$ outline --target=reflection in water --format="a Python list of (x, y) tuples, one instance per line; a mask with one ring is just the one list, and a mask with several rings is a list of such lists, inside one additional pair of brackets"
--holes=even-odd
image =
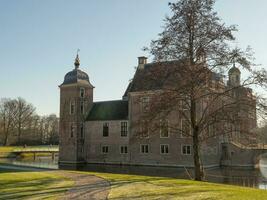
[[(205, 171), (205, 179), (210, 182), (221, 183), (243, 186), (263, 189), (267, 190), (267, 177), (265, 177), (267, 174), (267, 165), (261, 165), (260, 170), (254, 169), (244, 169), (228, 168), (224, 168), (210, 169)], [(138, 166), (109, 165), (91, 164), (74, 168), (81, 171), (107, 172), (111, 173), (128, 174), (141, 175), (156, 176), (177, 178), (186, 179), (190, 179), (188, 173), (193, 176), (193, 169), (187, 169), (188, 171), (187, 173), (185, 169), (172, 167), (160, 167)], [(58, 169), (58, 160), (57, 156), (54, 161), (49, 157), (37, 157), (35, 160), (31, 159), (21, 159), (17, 158), (9, 159), (0, 159), (0, 163), (6, 163), (23, 166), (39, 167), (43, 168)], [(70, 166), (66, 166), (65, 169), (74, 169)], [(261, 161), (263, 163), (266, 161)]]
[(16, 158), (0, 159), (0, 163), (4, 163), (16, 165), (20, 166), (35, 167), (41, 168), (54, 169), (58, 169), (58, 159), (57, 155), (53, 161), (51, 157), (43, 156), (37, 156), (35, 160), (32, 158), (23, 159), (21, 158)]

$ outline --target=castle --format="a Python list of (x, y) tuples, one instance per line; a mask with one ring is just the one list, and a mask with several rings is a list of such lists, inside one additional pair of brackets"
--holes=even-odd
[[(170, 131), (163, 131), (159, 130), (157, 134), (150, 135), (142, 138), (135, 136), (141, 126), (133, 126), (134, 123), (138, 122), (140, 115), (146, 108), (150, 100), (148, 94), (156, 91), (159, 84), (155, 83), (144, 84), (145, 74), (152, 68), (157, 66), (157, 63), (147, 63), (147, 57), (139, 57), (137, 70), (133, 79), (128, 86), (121, 100), (100, 102), (93, 102), (94, 87), (91, 83), (87, 74), (80, 69), (80, 62), (78, 54), (74, 62), (75, 68), (66, 74), (63, 83), (59, 86), (60, 90), (60, 128), (59, 165), (86, 163), (111, 164), (141, 165), (160, 166), (193, 167), (193, 160), (192, 139), (178, 134), (174, 134)], [(202, 160), (204, 167), (210, 167), (219, 166), (223, 164), (227, 165), (248, 166), (254, 165), (255, 151), (237, 145), (228, 138), (222, 137), (217, 137), (204, 142), (201, 148)], [(254, 106), (245, 113), (247, 119), (244, 124), (245, 128), (252, 129), (256, 127), (256, 102), (251, 89), (242, 87), (237, 94), (250, 99)], [(228, 85), (239, 85), (241, 73), (238, 68), (234, 67), (229, 70)], [(220, 83), (223, 87), (227, 87), (215, 73), (213, 77), (215, 83)], [(174, 120), (183, 122), (175, 116), (170, 116), (169, 123)]]

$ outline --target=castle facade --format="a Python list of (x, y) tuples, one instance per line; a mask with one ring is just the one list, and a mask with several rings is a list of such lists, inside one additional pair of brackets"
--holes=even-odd
[[(159, 65), (156, 63), (147, 63), (146, 57), (139, 57), (137, 70), (133, 79), (128, 86), (121, 100), (98, 102), (93, 102), (94, 87), (91, 83), (87, 74), (80, 69), (80, 63), (78, 54), (75, 61), (75, 68), (66, 74), (63, 83), (59, 86), (60, 90), (60, 130), (59, 161), (60, 165), (86, 163), (136, 165), (159, 166), (192, 167), (194, 164), (193, 159), (192, 138), (173, 133), (170, 129), (158, 129), (158, 131), (145, 137), (137, 137), (136, 133), (146, 128), (141, 123), (138, 125), (142, 113), (145, 112), (151, 101), (150, 95), (155, 94), (159, 88), (159, 83), (145, 82), (146, 76), (150, 69)], [(234, 143), (231, 139), (235, 138), (242, 133), (236, 131), (233, 137), (218, 136), (205, 141), (201, 146), (201, 156), (204, 167), (213, 167), (231, 163), (235, 165), (246, 166), (253, 165), (254, 163), (252, 150), (242, 148)], [(248, 88), (242, 88), (233, 95), (249, 99), (253, 106), (248, 109), (242, 116), (247, 116), (240, 126), (244, 126), (242, 130), (247, 129), (251, 130), (256, 127), (256, 108), (255, 99), (252, 94), (252, 90)], [(212, 80), (218, 88), (224, 89), (230, 86), (239, 86), (241, 73), (237, 68), (233, 67), (229, 72), (228, 83), (224, 84), (216, 74), (213, 74)], [(168, 124), (172, 124), (176, 123), (184, 129), (183, 121), (175, 110), (168, 115)], [(247, 159), (249, 155), (252, 159)]]

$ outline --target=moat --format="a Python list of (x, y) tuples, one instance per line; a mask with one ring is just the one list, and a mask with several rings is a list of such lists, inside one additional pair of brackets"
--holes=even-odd
[[(260, 166), (260, 169), (251, 169), (223, 168), (209, 169), (205, 171), (205, 177), (206, 181), (210, 182), (219, 183), (249, 187), (264, 189), (267, 189), (267, 166), (263, 165), (265, 166)], [(90, 164), (90, 165), (79, 166), (76, 170), (84, 171), (103, 172), (112, 173), (142, 175), (155, 176), (168, 177), (186, 179), (190, 179), (193, 174), (193, 169), (186, 169), (171, 167), (160, 167), (138, 166), (126, 166)], [(35, 160), (31, 158), (24, 159), (18, 158), (0, 159), (0, 163), (6, 164), (10, 164), (18, 166), (35, 167), (39, 168), (52, 169), (58, 169), (58, 161), (57, 157), (53, 160), (49, 157), (42, 156), (38, 156)]]

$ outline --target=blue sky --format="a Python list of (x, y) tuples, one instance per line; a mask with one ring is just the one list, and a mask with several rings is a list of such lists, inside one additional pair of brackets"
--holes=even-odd
[[(0, 70), (0, 98), (7, 97), (14, 98), (20, 96), (37, 107), (37, 114), (59, 113), (59, 91), (58, 87), (62, 82), (65, 74), (72, 69), (76, 51), (80, 48), (81, 69), (88, 73), (91, 83), (95, 86), (94, 101), (120, 99), (134, 73), (134, 68), (137, 64), (137, 56), (146, 55), (141, 48), (149, 44), (150, 40), (155, 38), (161, 30), (164, 16), (169, 13), (168, 0), (44, 0), (0, 0)], [(267, 0), (246, 1), (242, 0), (217, 0), (216, 9), (223, 20), (228, 24), (238, 24), (239, 32), (236, 36), (238, 40), (237, 45), (244, 47), (250, 45), (255, 51), (256, 62), (267, 67), (267, 25), (266, 14)]]

